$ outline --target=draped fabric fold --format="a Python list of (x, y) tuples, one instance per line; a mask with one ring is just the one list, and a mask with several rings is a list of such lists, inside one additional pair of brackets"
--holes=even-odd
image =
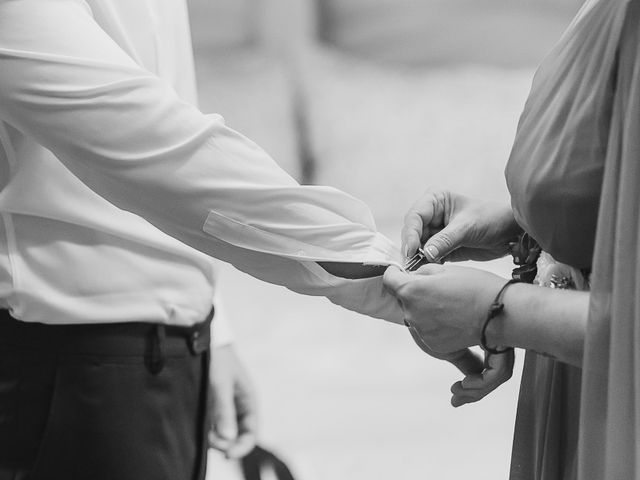
[(594, 259), (590, 313), (584, 357), (582, 399), (579, 448), (579, 479), (584, 480), (626, 480), (640, 478), (640, 339), (640, 1), (632, 0), (628, 5), (620, 41), (614, 98), (598, 222)]
[(563, 364), (528, 352), (523, 375), (512, 457), (511, 480), (640, 480), (640, 220), (640, 0), (587, 0), (570, 26), (537, 71), (519, 126), (505, 174), (517, 220), (555, 259), (591, 273), (591, 300), (582, 373)]

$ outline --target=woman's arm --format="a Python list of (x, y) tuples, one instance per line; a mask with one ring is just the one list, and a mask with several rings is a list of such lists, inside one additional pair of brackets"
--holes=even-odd
[(408, 257), (414, 254), (419, 247), (423, 246), (429, 261), (461, 261), (468, 260), (485, 261), (505, 256), (508, 252), (508, 244), (523, 231), (516, 222), (511, 208), (507, 203), (503, 204), (476, 199), (445, 190), (429, 189), (414, 204), (405, 215), (402, 236), (403, 253)]
[(581, 368), (589, 304), (589, 293), (575, 291), (546, 288), (525, 284), (514, 284), (506, 290), (503, 300), (505, 308), (501, 314), (490, 322), (487, 331), (487, 341), (490, 346), (499, 345), (523, 348), (551, 357)]
[[(444, 265), (431, 264), (421, 268), (416, 274), (409, 274), (390, 266), (385, 275), (385, 283), (398, 299), (403, 308), (405, 318), (419, 337), (433, 350), (439, 352), (449, 352), (480, 344), (482, 327), (489, 309), (505, 280), (488, 272), (472, 268)], [(489, 323), (487, 339), (489, 346), (518, 347), (532, 350), (576, 366), (581, 366), (589, 300), (589, 293), (552, 289), (521, 284), (515, 284), (507, 288), (503, 300), (505, 310)]]

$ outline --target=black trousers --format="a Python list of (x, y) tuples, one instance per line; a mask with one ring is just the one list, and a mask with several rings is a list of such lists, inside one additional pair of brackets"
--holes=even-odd
[(4, 310), (0, 314), (0, 479), (63, 480), (203, 480), (206, 473), (208, 415), (209, 319), (193, 328), (165, 327), (153, 324), (137, 323), (110, 325), (51, 326), (16, 321)]

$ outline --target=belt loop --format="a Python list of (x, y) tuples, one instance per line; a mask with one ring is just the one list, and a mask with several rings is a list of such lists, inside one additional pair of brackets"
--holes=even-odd
[(193, 355), (198, 355), (206, 351), (210, 348), (211, 337), (210, 332), (211, 325), (215, 312), (215, 308), (213, 307), (204, 322), (202, 322), (191, 327), (188, 341), (189, 347)]
[(150, 333), (148, 340), (148, 354), (146, 360), (149, 371), (154, 375), (160, 374), (165, 364), (164, 347), (164, 343), (166, 336), (166, 331), (164, 325), (159, 324), (154, 326), (154, 327)]

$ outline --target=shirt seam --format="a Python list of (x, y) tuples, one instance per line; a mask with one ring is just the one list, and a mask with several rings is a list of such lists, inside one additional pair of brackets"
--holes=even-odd
[[(4, 224), (7, 243), (7, 254), (11, 271), (11, 282), (14, 292), (19, 291), (20, 281), (20, 277), (16, 263), (18, 258), (17, 244), (14, 225), (11, 214), (6, 212), (1, 212), (0, 215)], [(8, 303), (8, 297), (6, 300)]]
[[(14, 226), (11, 214), (8, 212), (0, 212), (0, 216), (3, 222), (7, 244), (7, 254), (9, 266), (11, 274), (11, 285), (13, 292), (18, 290), (20, 283), (20, 279), (16, 262), (18, 257), (17, 252), (17, 245)], [(15, 152), (9, 140), (9, 136), (4, 122), (0, 122), (0, 143), (6, 155), (9, 165), (9, 173), (10, 179), (14, 174), (17, 163)], [(8, 297), (4, 301), (9, 302)]]
[(300, 247), (296, 253), (296, 248), (288, 249), (283, 248), (279, 250), (263, 248), (260, 248), (254, 245), (244, 247), (228, 239), (221, 239), (239, 248), (247, 248), (264, 253), (279, 255), (295, 259), (303, 259), (312, 258), (304, 251), (304, 247), (326, 250), (325, 248), (316, 246), (296, 239), (262, 229), (253, 225), (239, 221), (213, 210), (209, 210), (208, 215), (202, 228), (204, 232), (215, 237), (215, 230), (208, 224), (216, 222), (214, 220), (210, 222), (209, 219), (213, 217), (217, 217), (227, 222), (234, 227), (251, 230), (258, 235), (265, 236), (275, 240), (284, 238), (295, 246)]

